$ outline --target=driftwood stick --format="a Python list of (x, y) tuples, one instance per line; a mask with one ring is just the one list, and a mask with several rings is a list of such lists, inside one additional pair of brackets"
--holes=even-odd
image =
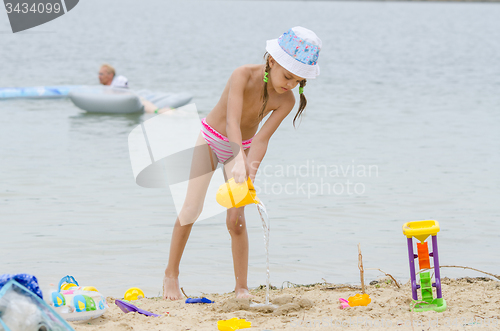
[(390, 274), (389, 274), (378, 268), (367, 268), (367, 270), (378, 270), (383, 273), (387, 276), (391, 278), (394, 282), (399, 289), (400, 287), (400, 286), (394, 277)]
[(349, 289), (358, 290), (362, 289), (360, 287), (347, 284), (341, 284), (331, 287), (327, 287), (320, 289), (323, 290), (334, 290), (347, 288)]
[(182, 286), (181, 288), (180, 288), (180, 289), (185, 297), (188, 298), (189, 298), (185, 293)]
[[(497, 279), (500, 280), (500, 275), (497, 275), (477, 269), (465, 266), (446, 265), (442, 266), (439, 267), (441, 268), (460, 268), (473, 270), (488, 275)], [(431, 267), (431, 268), (420, 270), (420, 271), (416, 273), (416, 275), (420, 274), (420, 273), (425, 271), (434, 269), (434, 267)]]
[(491, 276), (499, 280), (500, 280), (500, 275), (497, 275), (483, 271), (473, 268), (465, 266), (464, 266), (446, 265), (444, 266), (440, 266), (440, 268), (446, 268), (444, 267), (453, 268), (459, 268), (468, 269), (480, 272), (487, 275)]
[(358, 267), (360, 271), (361, 286), (362, 292), (363, 294), (367, 293), (365, 291), (364, 278), (364, 272), (362, 259), (362, 255), (360, 247), (360, 243), (358, 243)]

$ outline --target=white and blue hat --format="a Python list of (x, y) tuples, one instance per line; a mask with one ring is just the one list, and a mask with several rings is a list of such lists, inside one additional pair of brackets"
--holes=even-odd
[(290, 29), (277, 39), (269, 40), (267, 42), (266, 50), (281, 66), (295, 75), (307, 79), (314, 79), (319, 75), (320, 71), (318, 60), (320, 50), (322, 46), (322, 42), (313, 31), (299, 26)]

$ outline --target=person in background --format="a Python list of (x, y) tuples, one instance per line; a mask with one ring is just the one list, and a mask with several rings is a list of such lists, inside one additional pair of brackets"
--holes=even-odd
[[(116, 71), (111, 65), (107, 64), (103, 64), (99, 71), (99, 80), (102, 85), (114, 87), (119, 88), (128, 88), (128, 79), (121, 75), (116, 76)], [(172, 109), (168, 107), (164, 108), (159, 108), (155, 105), (149, 101), (141, 97), (139, 97), (144, 107), (144, 111), (147, 113), (154, 113), (159, 114)]]
[(114, 87), (123, 88), (128, 88), (128, 80), (126, 77), (119, 75), (117, 77), (115, 69), (110, 65), (108, 64), (103, 64), (100, 69), (98, 75), (100, 83), (103, 85)]

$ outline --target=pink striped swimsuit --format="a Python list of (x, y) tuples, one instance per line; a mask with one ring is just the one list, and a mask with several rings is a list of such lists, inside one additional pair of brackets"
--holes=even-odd
[[(207, 124), (207, 123), (204, 117), (202, 120), (202, 127), (201, 132), (205, 140), (217, 156), (219, 163), (225, 163), (233, 154), (228, 138), (223, 135)], [(242, 148), (246, 149), (250, 148), (251, 144), (253, 138), (246, 140), (242, 141)]]

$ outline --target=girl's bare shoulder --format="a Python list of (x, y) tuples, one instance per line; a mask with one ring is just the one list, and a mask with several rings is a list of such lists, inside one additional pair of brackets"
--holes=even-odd
[(250, 64), (246, 64), (236, 68), (233, 72), (232, 77), (238, 77), (245, 78), (249, 79), (254, 78), (262, 74), (261, 72), (263, 69), (263, 65)]

